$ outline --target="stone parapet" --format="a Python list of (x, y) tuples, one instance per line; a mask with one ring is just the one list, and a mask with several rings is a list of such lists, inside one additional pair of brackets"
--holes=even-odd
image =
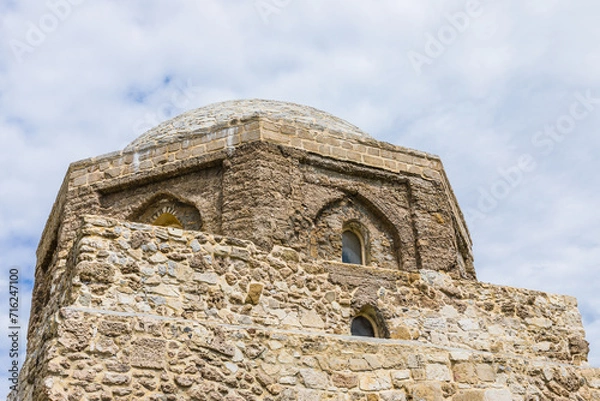
[(381, 311), (384, 327), (390, 338), (409, 340), (447, 347), (454, 347), (539, 360), (550, 360), (579, 364), (586, 361), (588, 349), (575, 299), (571, 297), (481, 283), (470, 280), (455, 280), (442, 273), (431, 271), (412, 273), (331, 262), (315, 263), (300, 263), (296, 252), (288, 248), (276, 247), (269, 253), (258, 250), (251, 242), (170, 228), (164, 228), (91, 216), (86, 218), (74, 248), (69, 305), (121, 313), (148, 314), (221, 324), (260, 326), (307, 332), (346, 335), (350, 333), (349, 322), (365, 305), (372, 305)]

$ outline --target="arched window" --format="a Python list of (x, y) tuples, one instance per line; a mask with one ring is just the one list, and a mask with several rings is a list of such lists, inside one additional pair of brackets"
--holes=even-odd
[[(350, 322), (350, 331), (351, 335), (356, 336), (382, 338), (390, 338), (390, 334), (383, 313), (378, 308), (373, 306), (370, 304), (366, 304), (359, 309)], [(365, 291), (369, 291), (367, 288)]]
[(364, 316), (360, 315), (354, 318), (351, 323), (351, 334), (354, 336), (372, 337), (376, 337), (376, 332), (374, 326), (370, 320)]
[(357, 234), (349, 230), (347, 230), (342, 233), (342, 263), (359, 264), (363, 264), (363, 245), (361, 240)]
[(190, 230), (200, 230), (202, 227), (202, 219), (198, 209), (195, 205), (186, 201), (180, 200), (173, 195), (162, 193), (154, 196), (146, 201), (141, 205), (137, 207), (137, 209), (128, 219), (132, 221), (164, 227), (169, 227)]

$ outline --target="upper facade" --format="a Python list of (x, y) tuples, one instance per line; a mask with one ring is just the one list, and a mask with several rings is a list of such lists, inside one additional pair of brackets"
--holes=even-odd
[(291, 103), (262, 100), (240, 100), (214, 104), (185, 113), (163, 123), (142, 135), (121, 151), (71, 164), (38, 252), (39, 258), (44, 260), (57, 236), (58, 218), (70, 194), (77, 194), (77, 200), (67, 207), (67, 220), (76, 218), (83, 211), (126, 220), (162, 225), (170, 225), (253, 241), (260, 249), (269, 250), (276, 244), (290, 247), (299, 252), (305, 260), (342, 260), (343, 239), (359, 244), (359, 264), (380, 268), (408, 271), (426, 269), (446, 272), (457, 278), (475, 279), (469, 234), (439, 157), (377, 141), (351, 124), (320, 110)]

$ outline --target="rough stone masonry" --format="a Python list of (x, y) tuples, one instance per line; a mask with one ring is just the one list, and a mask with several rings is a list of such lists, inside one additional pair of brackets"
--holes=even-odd
[[(600, 370), (587, 365), (588, 346), (575, 298), (481, 283), (476, 278), (468, 229), (438, 157), (374, 140), (355, 126), (319, 110), (290, 103), (259, 100), (223, 102), (188, 112), (149, 130), (124, 150), (71, 164), (38, 246), (36, 273), (28, 338), (28, 355), (20, 375), (19, 390), (10, 394), (9, 400), (30, 401), (65, 400), (238, 401), (378, 401), (471, 401), (600, 400)], [(350, 264), (344, 257), (347, 252), (355, 256)]]

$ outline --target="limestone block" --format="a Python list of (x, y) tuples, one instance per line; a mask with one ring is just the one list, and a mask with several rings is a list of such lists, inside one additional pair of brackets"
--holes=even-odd
[(363, 358), (350, 358), (348, 362), (349, 368), (350, 370), (355, 371), (367, 371), (371, 369), (370, 366), (367, 361)]
[(425, 382), (421, 383), (418, 383), (408, 386), (408, 392), (412, 398), (412, 400), (427, 401), (443, 401), (444, 399), (441, 387), (439, 383), (430, 383)]
[(279, 379), (279, 383), (285, 385), (294, 385), (297, 383), (297, 379), (296, 376), (281, 376)]
[(314, 389), (326, 389), (329, 384), (329, 378), (327, 374), (321, 371), (314, 369), (300, 369), (299, 373), (306, 387)]
[(298, 316), (297, 312), (291, 312), (281, 321), (282, 325), (287, 326), (298, 327), (302, 327), (302, 325), (298, 317)]
[(155, 264), (167, 262), (168, 260), (168, 258), (161, 252), (157, 252), (151, 257), (150, 257), (149, 261)]
[(132, 366), (136, 367), (145, 368), (161, 369), (165, 361), (166, 342), (162, 339), (150, 338), (142, 338), (132, 342), (130, 362)]
[(512, 401), (512, 397), (510, 391), (506, 389), (491, 389), (485, 391), (485, 396), (484, 400), (487, 401)]
[(298, 389), (297, 392), (297, 401), (312, 401), (319, 400), (320, 398), (320, 394), (318, 391), (314, 390), (302, 389)]
[(429, 364), (425, 366), (427, 380), (444, 382), (445, 381), (450, 381), (452, 378), (451, 372), (447, 366), (439, 364)]
[(391, 389), (392, 385), (390, 376), (389, 372), (385, 371), (376, 371), (374, 372), (370, 372), (362, 373), (359, 378), (359, 386), (361, 390), (366, 391), (379, 391)]
[(114, 281), (115, 269), (112, 265), (108, 263), (98, 262), (82, 262), (78, 264), (79, 277), (82, 282), (104, 283), (105, 284), (111, 283)]
[(494, 368), (489, 364), (477, 364), (475, 367), (476, 374), (479, 379), (484, 382), (494, 382), (496, 378), (496, 376)]
[(453, 397), (453, 401), (484, 401), (486, 400), (485, 395), (485, 391), (483, 390), (461, 390)]
[(471, 331), (478, 330), (479, 326), (478, 322), (472, 319), (465, 318), (463, 319), (458, 320), (458, 323), (461, 328), (462, 329), (466, 331)]
[(349, 388), (354, 388), (358, 386), (358, 377), (356, 374), (340, 373), (337, 372), (332, 374), (332, 383), (337, 387), (351, 389)]
[(399, 325), (401, 326), (395, 327), (390, 331), (390, 338), (394, 339), (409, 340), (414, 338), (412, 333), (410, 329), (403, 325)]
[(206, 283), (212, 285), (214, 285), (218, 283), (218, 276), (216, 273), (210, 272), (208, 273), (194, 273), (193, 278), (194, 281)]
[(405, 391), (401, 390), (392, 390), (390, 391), (383, 391), (379, 393), (379, 399), (382, 401), (406, 401), (407, 399)]
[(105, 373), (104, 377), (102, 380), (103, 383), (115, 385), (122, 385), (130, 383), (131, 379), (128, 375), (119, 374), (108, 372), (109, 373)]
[(449, 305), (445, 305), (440, 311), (442, 316), (447, 319), (450, 318), (456, 318), (459, 316), (459, 312), (454, 307)]
[(469, 362), (462, 362), (456, 364), (453, 368), (453, 372), (454, 380), (460, 383), (477, 383), (478, 381), (477, 375), (475, 370), (475, 366)]
[(148, 289), (149, 292), (168, 297), (179, 297), (180, 295), (178, 288), (164, 283), (160, 283), (159, 285), (150, 287)]
[(263, 284), (259, 283), (250, 283), (248, 287), (248, 291), (247, 296), (245, 302), (254, 305), (258, 305), (263, 289)]
[(410, 370), (400, 370), (396, 371), (392, 371), (391, 374), (392, 381), (395, 388), (401, 388), (403, 387), (403, 383), (411, 378)]
[(312, 328), (322, 329), (325, 327), (325, 323), (317, 312), (313, 310), (302, 310), (300, 320), (301, 325), (305, 327)]

